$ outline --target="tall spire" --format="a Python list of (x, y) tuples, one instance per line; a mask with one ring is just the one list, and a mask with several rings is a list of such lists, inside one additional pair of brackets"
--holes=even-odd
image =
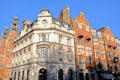
[(14, 17), (12, 23), (11, 30), (13, 30), (17, 31), (18, 29), (18, 18), (16, 17)]
[(2, 35), (2, 39), (7, 39), (8, 37), (8, 33), (9, 35), (8, 30), (8, 28), (6, 26)]

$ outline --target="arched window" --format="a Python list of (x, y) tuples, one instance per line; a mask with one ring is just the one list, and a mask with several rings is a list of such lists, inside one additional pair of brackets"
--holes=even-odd
[(22, 75), (22, 80), (24, 80), (24, 69)]
[(48, 21), (44, 20), (42, 22), (42, 27), (45, 28), (47, 24), (47, 22)]
[(16, 80), (16, 71), (14, 74), (14, 80)]
[(27, 70), (27, 80), (29, 80), (29, 70)]
[(45, 69), (40, 69), (39, 72), (38, 80), (47, 80), (47, 70)]
[(68, 72), (68, 80), (73, 80), (73, 73), (71, 69), (69, 69)]
[(61, 68), (58, 72), (58, 80), (63, 80), (63, 70)]
[(21, 80), (19, 79), (20, 77), (20, 70), (18, 73), (18, 80)]

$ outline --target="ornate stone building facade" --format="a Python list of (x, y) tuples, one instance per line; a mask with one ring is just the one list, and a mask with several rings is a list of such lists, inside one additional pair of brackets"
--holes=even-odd
[(13, 20), (11, 28), (10, 33), (6, 27), (4, 31), (0, 43), (0, 76), (3, 80), (7, 80), (12, 77), (12, 80), (100, 80), (98, 79), (103, 80), (102, 76), (103, 77), (107, 75), (111, 79), (115, 78), (112, 75), (120, 73), (120, 39), (116, 38), (108, 26), (100, 29), (99, 30), (93, 29), (84, 16), (85, 15), (81, 12), (79, 16), (75, 17), (75, 19), (70, 18), (69, 8), (67, 7), (61, 11), (59, 16), (58, 19), (53, 18), (52, 16), (47, 9), (43, 9), (40, 13), (35, 21), (33, 22), (29, 20), (24, 20), (23, 22), (21, 31), (18, 33), (17, 28), (18, 30), (18, 20), (17, 18), (13, 18)]
[(14, 40), (17, 35), (18, 31), (17, 32), (18, 26), (18, 20), (16, 17), (14, 18), (13, 19), (10, 32), (9, 32), (7, 28), (5, 28), (3, 33), (2, 38), (0, 42), (0, 78), (2, 78), (2, 80), (9, 80), (11, 77), (10, 73), (11, 75), (10, 66), (11, 68), (12, 55), (13, 47), (14, 49), (13, 42)]
[(72, 25), (69, 24), (63, 21), (53, 18), (52, 16), (47, 9), (43, 9), (40, 13), (34, 23), (28, 20), (26, 20), (23, 22), (22, 29), (17, 37), (14, 41), (14, 45), (15, 45), (13, 52), (13, 56), (12, 63), (11, 71), (12, 79), (15, 80), (57, 80), (76, 80), (75, 71), (75, 61), (74, 42), (74, 34)]

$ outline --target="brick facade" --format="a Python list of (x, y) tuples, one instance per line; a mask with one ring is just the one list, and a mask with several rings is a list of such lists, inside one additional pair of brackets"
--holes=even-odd
[(11, 77), (10, 73), (11, 74), (10, 70), (12, 58), (12, 51), (14, 47), (13, 44), (13, 42), (17, 34), (17, 26), (18, 28), (17, 18), (13, 18), (13, 20), (10, 32), (8, 34), (8, 30), (6, 27), (4, 30), (1, 41), (0, 46), (0, 78), (2, 78), (3, 80), (7, 80)]

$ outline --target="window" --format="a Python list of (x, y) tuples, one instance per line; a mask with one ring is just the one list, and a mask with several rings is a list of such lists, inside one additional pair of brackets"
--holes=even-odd
[(106, 65), (107, 66), (105, 62), (102, 62), (103, 69), (106, 69)]
[(87, 46), (86, 49), (86, 54), (87, 56), (91, 55), (91, 47)]
[(77, 24), (77, 25), (78, 28), (82, 29), (82, 25), (79, 21)]
[(83, 63), (84, 65), (84, 58), (79, 58), (78, 63), (79, 61), (79, 68), (82, 69), (84, 68)]
[(62, 36), (59, 36), (58, 41), (58, 43), (61, 43), (62, 39)]
[(94, 45), (98, 45), (98, 42), (94, 42)]
[(59, 51), (58, 53), (58, 57), (61, 62), (63, 59), (63, 55), (62, 51)]
[(95, 36), (96, 36), (97, 33), (95, 29), (92, 30), (92, 35)]
[(82, 40), (83, 39), (83, 35), (79, 35), (78, 37), (78, 41)]
[(80, 54), (84, 54), (84, 45), (82, 45), (78, 44), (78, 53)]
[(95, 49), (94, 52), (95, 53), (95, 57), (99, 57), (99, 54), (97, 49)]
[(104, 43), (100, 43), (100, 48), (104, 47)]
[(100, 51), (101, 53), (101, 57), (104, 58), (106, 57), (105, 52), (106, 51)]
[(98, 37), (102, 38), (100, 37), (102, 37), (102, 33), (101, 32), (97, 32)]
[(87, 43), (90, 42), (91, 38), (86, 38), (86, 41)]
[(68, 60), (71, 61), (72, 59), (72, 52), (70, 51), (68, 51)]
[(109, 60), (113, 60), (113, 54), (109, 52), (108, 54), (108, 58)]
[(73, 73), (71, 69), (69, 69), (68, 72), (68, 80), (73, 80)]
[(47, 24), (47, 21), (45, 20), (43, 20), (42, 23), (43, 28), (45, 28)]
[(94, 42), (98, 41), (98, 38), (93, 38), (93, 40)]
[(68, 37), (67, 41), (67, 45), (70, 46), (71, 42), (71, 41)]
[(42, 35), (42, 40), (43, 42), (46, 41), (46, 35)]
[(89, 55), (87, 61), (88, 64), (92, 64), (92, 57), (93, 56)]
[(40, 49), (40, 57), (47, 57), (48, 55), (48, 48), (43, 47), (41, 48)]
[(95, 63), (96, 65), (97, 70), (98, 68), (98, 66), (100, 62), (98, 61), (96, 61)]
[(85, 30), (89, 32), (89, 27), (88, 26), (84, 26)]

